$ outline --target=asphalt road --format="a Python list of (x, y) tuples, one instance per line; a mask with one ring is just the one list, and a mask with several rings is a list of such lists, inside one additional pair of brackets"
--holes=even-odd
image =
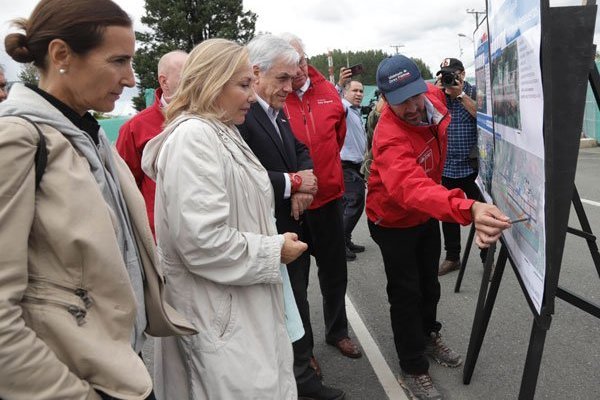
[[(344, 389), (349, 400), (402, 400), (406, 397), (398, 388), (393, 378), (399, 375), (399, 366), (393, 342), (389, 318), (389, 308), (385, 291), (386, 280), (379, 249), (369, 236), (364, 216), (354, 232), (354, 242), (367, 246), (366, 252), (359, 254), (357, 260), (348, 264), (349, 276), (347, 295), (360, 320), (352, 319), (350, 327), (358, 330), (363, 323), (367, 333), (361, 333), (361, 344), (366, 346), (370, 356), (354, 360), (341, 356), (337, 349), (324, 343), (321, 302), (314, 259), (309, 292), (315, 341), (315, 354), (321, 364), (326, 384)], [(447, 400), (516, 399), (518, 395), (533, 317), (512, 269), (506, 268), (495, 305), (471, 383), (467, 386), (462, 383), (463, 368), (449, 369), (432, 363), (430, 372), (437, 387)], [(546, 340), (535, 399), (600, 399), (600, 321), (557, 298), (555, 313)], [(464, 356), (468, 346), (483, 271), (476, 249), (472, 249), (460, 293), (454, 293), (454, 286), (457, 276), (456, 272), (441, 277), (442, 295), (438, 310), (438, 318), (443, 324), (442, 333), (446, 343)], [(594, 267), (589, 251), (583, 239), (567, 235), (560, 284), (600, 305), (600, 278)], [(600, 170), (600, 148), (580, 150), (576, 184), (582, 198), (600, 203), (600, 186), (597, 181)], [(593, 231), (600, 232), (600, 206), (584, 204)], [(579, 227), (572, 211), (570, 226)], [(464, 244), (469, 230), (465, 228), (462, 235)], [(376, 362), (379, 354), (383, 356), (383, 363)], [(374, 346), (368, 346), (372, 339)]]

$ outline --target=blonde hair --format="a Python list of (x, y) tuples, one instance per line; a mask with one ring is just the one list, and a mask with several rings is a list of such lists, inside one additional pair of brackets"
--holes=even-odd
[(195, 47), (190, 53), (183, 67), (181, 79), (172, 100), (166, 108), (166, 118), (165, 125), (185, 112), (196, 114), (208, 119), (224, 120), (226, 112), (217, 106), (217, 99), (221, 94), (225, 86), (236, 73), (249, 64), (248, 52), (244, 47), (234, 42), (224, 39), (208, 39)]

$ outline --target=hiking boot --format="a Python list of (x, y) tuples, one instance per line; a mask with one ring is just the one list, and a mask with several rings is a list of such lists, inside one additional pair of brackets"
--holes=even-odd
[(401, 386), (409, 392), (411, 399), (418, 400), (443, 400), (442, 396), (433, 384), (431, 377), (428, 373), (417, 375), (408, 374), (401, 371), (400, 377), (398, 380)]
[(442, 342), (441, 335), (435, 332), (432, 332), (426, 341), (425, 354), (433, 358), (435, 361), (444, 366), (454, 368), (462, 364), (461, 356), (453, 350), (448, 347)]
[(351, 241), (349, 241), (346, 246), (347, 246), (348, 250), (349, 248), (352, 252), (357, 253), (361, 253), (365, 251), (365, 246), (359, 245), (356, 244)]
[(438, 274), (438, 276), (442, 276), (450, 272), (460, 269), (461, 266), (460, 261), (456, 261), (445, 259), (439, 267)]

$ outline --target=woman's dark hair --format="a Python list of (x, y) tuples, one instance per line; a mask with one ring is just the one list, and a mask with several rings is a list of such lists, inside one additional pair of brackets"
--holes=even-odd
[(76, 54), (83, 55), (101, 44), (105, 29), (110, 26), (132, 27), (132, 19), (116, 4), (110, 0), (41, 0), (34, 9), (29, 19), (16, 19), (12, 23), (24, 32), (22, 33), (10, 33), (5, 38), (5, 50), (16, 61), (22, 63), (32, 63), (37, 67), (45, 71), (46, 58), (49, 43), (55, 39), (63, 39)]

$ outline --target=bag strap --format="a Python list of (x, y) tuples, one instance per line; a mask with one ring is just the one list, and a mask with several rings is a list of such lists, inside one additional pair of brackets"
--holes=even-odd
[(46, 168), (48, 155), (45, 138), (37, 124), (29, 118), (22, 115), (16, 116), (27, 121), (34, 126), (38, 134), (39, 138), (38, 146), (36, 151), (35, 158), (35, 184), (36, 190), (38, 189), (42, 178)]

